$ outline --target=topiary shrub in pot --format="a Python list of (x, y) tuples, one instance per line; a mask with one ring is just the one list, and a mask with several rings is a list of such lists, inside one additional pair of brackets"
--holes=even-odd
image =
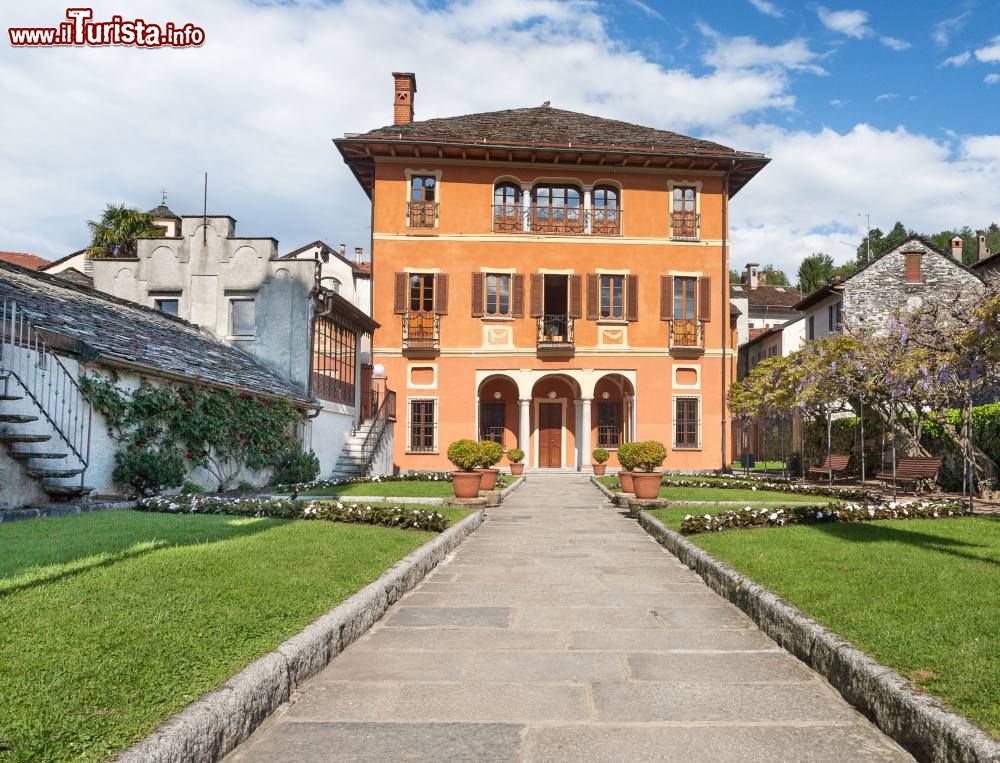
[(487, 491), (495, 489), (498, 475), (499, 477), (499, 469), (492, 468), (503, 458), (503, 449), (501, 445), (493, 441), (480, 441), (478, 445), (480, 453), (478, 465), (482, 474), (482, 478), (480, 489)]
[(525, 457), (524, 451), (518, 448), (513, 448), (508, 451), (507, 456), (510, 463), (511, 474), (515, 476), (522, 475), (524, 470), (524, 464), (522, 463)]
[(632, 470), (634, 468), (633, 455), (636, 443), (621, 443), (618, 449), (618, 457), (621, 467), (619, 474), (622, 492), (633, 493)]
[(598, 447), (592, 451), (593, 464), (592, 465), (593, 471), (596, 476), (603, 476), (606, 471), (606, 463), (610, 456), (609, 452), (606, 449)]
[(634, 471), (632, 475), (633, 491), (636, 497), (640, 499), (654, 499), (658, 497), (662, 476), (661, 472), (656, 471), (663, 463), (667, 455), (665, 446), (657, 440), (636, 443), (633, 455)]
[(479, 444), (471, 439), (460, 439), (450, 444), (447, 451), (447, 457), (458, 471), (451, 472), (454, 493), (456, 498), (478, 498), (482, 477), (482, 472), (473, 471), (479, 466), (481, 454)]

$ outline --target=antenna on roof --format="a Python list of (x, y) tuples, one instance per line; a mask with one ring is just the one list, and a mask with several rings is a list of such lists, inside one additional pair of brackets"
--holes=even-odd
[(208, 174), (206, 170), (204, 174), (203, 210), (203, 245), (207, 245), (207, 190)]
[(166, 205), (167, 195), (167, 193), (165, 189), (161, 189), (161, 205)]

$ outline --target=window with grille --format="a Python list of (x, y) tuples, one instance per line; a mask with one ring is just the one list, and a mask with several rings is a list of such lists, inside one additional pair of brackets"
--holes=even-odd
[(613, 449), (618, 448), (623, 438), (623, 404), (619, 402), (600, 402), (598, 406), (598, 447)]
[(357, 336), (354, 331), (343, 326), (328, 318), (318, 318), (314, 321), (312, 363), (312, 386), (313, 394), (320, 399), (353, 406), (355, 402), (355, 381)]
[(625, 280), (623, 275), (600, 275), (600, 318), (624, 320), (625, 316), (624, 310), (625, 300)]
[(436, 400), (416, 399), (410, 401), (409, 431), (408, 438), (408, 451), (413, 452), (436, 452)]
[(505, 406), (502, 402), (484, 402), (480, 404), (480, 440), (492, 441), (504, 447), (505, 419)]
[(700, 443), (699, 431), (700, 427), (699, 415), (700, 403), (699, 397), (675, 397), (674, 426), (675, 430), (674, 437), (674, 448), (700, 448)]
[(511, 276), (507, 274), (488, 274), (485, 279), (485, 314), (492, 316), (511, 316)]

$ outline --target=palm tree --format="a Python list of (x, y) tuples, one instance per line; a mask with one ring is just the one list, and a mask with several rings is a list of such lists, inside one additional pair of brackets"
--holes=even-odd
[(99, 221), (91, 220), (87, 223), (91, 233), (91, 243), (86, 253), (93, 258), (134, 257), (137, 251), (136, 238), (163, 237), (164, 229), (160, 226), (154, 225), (150, 214), (122, 205), (108, 204)]

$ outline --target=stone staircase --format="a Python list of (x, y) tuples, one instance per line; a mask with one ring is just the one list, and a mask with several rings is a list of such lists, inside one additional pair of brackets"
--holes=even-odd
[(365, 476), (366, 458), (364, 450), (364, 444), (376, 420), (372, 419), (360, 424), (348, 438), (339, 455), (331, 476), (332, 479), (348, 479), (356, 477)]
[(395, 418), (395, 393), (390, 390), (386, 390), (371, 418), (358, 425), (347, 439), (331, 474), (331, 479), (346, 479), (370, 476), (376, 461), (391, 440)]

